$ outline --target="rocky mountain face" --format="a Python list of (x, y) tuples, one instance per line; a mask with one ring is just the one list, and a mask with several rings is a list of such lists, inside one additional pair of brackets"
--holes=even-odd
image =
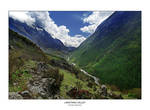
[(107, 19), (97, 27), (96, 31), (86, 40), (72, 53), (71, 58), (72, 62), (74, 62), (87, 71), (100, 78), (101, 82), (113, 85), (117, 85), (119, 88), (123, 89), (136, 88), (140, 88), (141, 86), (141, 12), (139, 11), (120, 11), (114, 13)]
[(26, 23), (23, 23), (13, 19), (13, 18), (10, 17), (9, 20), (9, 28), (22, 35), (26, 37), (39, 46), (44, 49), (50, 48), (55, 50), (64, 51), (68, 51), (70, 48), (64, 46), (64, 45), (59, 39), (55, 39), (46, 31), (41, 27), (35, 26), (32, 27), (27, 25)]

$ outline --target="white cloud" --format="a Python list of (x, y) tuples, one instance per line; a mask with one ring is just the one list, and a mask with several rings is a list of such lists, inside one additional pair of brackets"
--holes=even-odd
[(114, 12), (112, 11), (95, 11), (87, 17), (83, 18), (83, 22), (85, 23), (89, 23), (89, 25), (87, 26), (85, 26), (79, 29), (83, 32), (90, 33), (90, 34), (94, 33), (94, 32), (99, 24), (100, 24), (106, 19)]
[(24, 22), (31, 26), (35, 25), (35, 26), (44, 28), (47, 32), (51, 34), (53, 38), (56, 38), (60, 40), (64, 43), (64, 45), (68, 46), (77, 47), (86, 39), (85, 37), (80, 35), (71, 36), (67, 33), (69, 33), (69, 29), (65, 26), (64, 25), (58, 26), (57, 25), (54, 21), (50, 16), (48, 12), (36, 12), (32, 11), (34, 12), (13, 12), (9, 13), (9, 16), (13, 18), (22, 22)]
[(18, 11), (12, 11), (10, 12), (9, 13), (9, 17), (10, 15), (13, 19), (18, 20), (23, 23), (27, 23), (30, 27), (31, 26), (34, 24), (35, 20), (35, 19), (28, 15), (28, 12), (24, 12), (20, 11), (16, 12)]
[(80, 35), (74, 35), (76, 36), (72, 37), (67, 36), (65, 41), (64, 42), (65, 45), (68, 46), (78, 47), (86, 38), (84, 36)]

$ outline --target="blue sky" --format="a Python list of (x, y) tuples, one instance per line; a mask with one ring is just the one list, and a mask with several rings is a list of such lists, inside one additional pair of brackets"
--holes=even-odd
[[(25, 23), (31, 27), (35, 28), (39, 30), (43, 29), (47, 31), (53, 38), (56, 38), (60, 40), (65, 46), (70, 47), (77, 47), (88, 37), (95, 32), (96, 29), (98, 25), (99, 25), (113, 13), (113, 11), (10, 11), (9, 13), (9, 17), (10, 17), (21, 22)], [(36, 27), (35, 27), (36, 25), (34, 24), (38, 24), (40, 26)], [(41, 29), (38, 28), (40, 27)]]
[(90, 15), (91, 13), (92, 15), (92, 11), (50, 11), (49, 14), (50, 12), (50, 17), (53, 19), (58, 26), (63, 25), (64, 25), (70, 30), (69, 35), (71, 36), (75, 36), (77, 34), (84, 35), (82, 36), (86, 37), (90, 35), (90, 33), (86, 33), (81, 31), (80, 28), (85, 26), (89, 24), (88, 23), (84, 23), (83, 21), (83, 17), (84, 18)]

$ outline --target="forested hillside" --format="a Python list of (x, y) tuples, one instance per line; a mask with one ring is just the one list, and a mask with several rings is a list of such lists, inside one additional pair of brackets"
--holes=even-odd
[(130, 11), (126, 11), (124, 12), (116, 12), (113, 14), (107, 19), (97, 27), (96, 31), (86, 40), (79, 46), (77, 50), (72, 53), (71, 58), (72, 62), (74, 62), (86, 70), (90, 73), (100, 78), (101, 82), (106, 84), (115, 85), (121, 89), (123, 89), (140, 88), (141, 86), (141, 12), (135, 11), (134, 12)]

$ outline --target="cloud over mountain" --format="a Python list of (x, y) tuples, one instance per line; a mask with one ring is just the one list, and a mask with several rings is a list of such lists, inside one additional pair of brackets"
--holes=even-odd
[(100, 24), (106, 19), (114, 12), (112, 11), (94, 11), (93, 13), (88, 16), (84, 18), (83, 17), (83, 21), (84, 23), (88, 23), (90, 24), (79, 29), (83, 32), (90, 33), (90, 34), (94, 33), (95, 30), (99, 24)]
[(56, 38), (60, 40), (64, 43), (64, 45), (68, 46), (77, 47), (86, 39), (84, 36), (80, 35), (71, 36), (68, 34), (70, 30), (64, 25), (62, 25), (58, 26), (55, 22), (50, 16), (49, 12), (43, 11), (36, 12), (34, 11), (25, 12), (20, 11), (20, 12), (11, 11), (10, 13), (9, 11), (9, 17), (11, 17), (16, 20), (20, 20), (18, 21), (25, 23), (30, 26), (33, 27), (37, 27), (38, 29), (43, 28), (49, 33), (51, 34), (53, 38)]
[(30, 26), (31, 26), (35, 23), (35, 19), (31, 17), (27, 11), (12, 11), (14, 12), (9, 12), (9, 17), (11, 17), (16, 20), (20, 21), (20, 22), (28, 24)]

